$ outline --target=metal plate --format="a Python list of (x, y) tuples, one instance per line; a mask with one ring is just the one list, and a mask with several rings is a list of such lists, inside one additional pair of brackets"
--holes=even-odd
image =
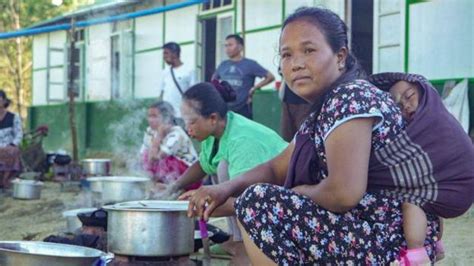
[(48, 256), (63, 257), (99, 257), (105, 255), (102, 251), (95, 249), (83, 247), (72, 245), (53, 243), (34, 241), (0, 241), (0, 251), (15, 253), (28, 254)]

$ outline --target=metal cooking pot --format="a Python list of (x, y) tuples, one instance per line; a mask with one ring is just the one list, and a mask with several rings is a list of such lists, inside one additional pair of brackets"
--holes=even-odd
[(135, 201), (131, 202), (120, 203), (102, 207), (108, 212), (108, 250), (116, 254), (138, 256), (177, 256), (191, 254), (194, 250), (194, 219), (187, 217), (187, 210), (189, 202), (185, 201)]
[(15, 266), (19, 265), (24, 266), (62, 266), (66, 265), (71, 266), (96, 265), (102, 260), (105, 263), (111, 260), (106, 254), (99, 250), (84, 247), (62, 244), (41, 242), (29, 241), (0, 241), (0, 265), (5, 266)]
[(12, 193), (13, 198), (22, 199), (39, 199), (41, 196), (41, 191), (43, 184), (42, 182), (33, 180), (26, 180), (16, 179), (12, 181), (13, 187), (13, 195)]
[(100, 198), (104, 204), (146, 199), (147, 195), (146, 191), (151, 181), (150, 178), (144, 177), (136, 177), (114, 176), (109, 177), (92, 177), (87, 179), (91, 185), (91, 189), (93, 192), (97, 192), (101, 194)]
[(82, 208), (80, 209), (76, 209), (70, 210), (63, 212), (63, 217), (67, 218), (66, 219), (67, 225), (67, 231), (72, 233), (76, 231), (78, 229), (82, 227), (82, 223), (78, 217), (78, 214), (85, 213), (89, 213), (93, 212), (98, 209), (94, 208)]
[(109, 159), (85, 159), (81, 161), (83, 169), (83, 173), (86, 175), (93, 176), (106, 176), (110, 175), (111, 165), (111, 160)]

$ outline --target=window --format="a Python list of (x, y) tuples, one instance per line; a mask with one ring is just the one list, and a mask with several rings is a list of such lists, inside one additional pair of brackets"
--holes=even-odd
[(111, 36), (111, 93), (112, 99), (125, 98), (130, 97), (132, 93), (131, 89), (133, 80), (132, 78), (133, 50), (132, 52), (133, 44), (133, 32), (131, 29), (130, 21), (125, 21), (121, 22), (113, 23), (113, 32)]
[(217, 9), (230, 6), (232, 5), (233, 0), (210, 0), (208, 1), (202, 5), (202, 11), (207, 11), (215, 9)]
[(51, 40), (51, 44), (48, 48), (47, 67), (47, 96), (48, 102), (62, 102), (68, 99), (69, 83), (69, 70), (72, 66), (73, 92), (76, 97), (81, 97), (84, 85), (84, 37), (84, 29), (77, 29), (75, 32), (75, 47), (72, 52), (72, 58), (70, 58), (70, 38), (69, 33), (66, 33), (66, 42), (59, 44), (57, 37), (55, 41)]

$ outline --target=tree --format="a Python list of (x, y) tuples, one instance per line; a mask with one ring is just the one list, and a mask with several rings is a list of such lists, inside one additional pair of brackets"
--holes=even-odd
[[(19, 113), (23, 118), (26, 117), (26, 109), (29, 105), (31, 100), (32, 50), (32, 37), (20, 37), (6, 40), (0, 40), (0, 88), (4, 89), (14, 102), (13, 110)], [(0, 0), (0, 32), (16, 31), (33, 25), (37, 23), (57, 16), (75, 7), (74, 1), (66, 1), (60, 6), (54, 6), (51, 0)]]

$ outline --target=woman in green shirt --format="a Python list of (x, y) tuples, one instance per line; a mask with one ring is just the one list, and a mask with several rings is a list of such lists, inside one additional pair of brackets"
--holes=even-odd
[[(207, 175), (216, 176), (219, 183), (232, 179), (261, 164), (273, 158), (287, 147), (287, 143), (274, 131), (260, 124), (228, 110), (227, 103), (235, 99), (235, 93), (227, 82), (220, 83), (216, 81), (212, 83), (198, 83), (184, 93), (181, 111), (189, 135), (201, 143), (201, 149), (198, 161), (189, 168), (177, 182), (173, 184), (171, 190), (181, 190), (186, 186), (202, 179)], [(242, 239), (234, 216), (233, 199), (219, 209), (214, 212), (214, 216), (232, 216), (229, 220), (229, 228), (234, 237), (234, 241), (242, 245), (243, 251)]]

